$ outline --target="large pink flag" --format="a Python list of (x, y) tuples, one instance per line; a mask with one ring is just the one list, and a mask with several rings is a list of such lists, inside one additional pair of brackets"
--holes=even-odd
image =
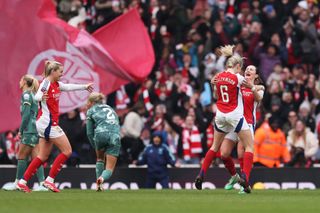
[[(64, 76), (62, 81), (73, 83), (84, 83), (93, 82), (96, 90), (108, 94), (122, 85), (132, 81), (142, 81), (150, 72), (154, 63), (154, 54), (148, 34), (139, 16), (135, 10), (130, 11), (100, 30), (92, 36), (86, 32), (72, 27), (63, 21), (57, 18), (54, 5), (51, 0), (0, 0), (0, 81), (0, 94), (1, 100), (0, 111), (0, 132), (19, 127), (20, 122), (19, 105), (21, 92), (17, 86), (21, 76), (27, 73), (35, 75), (41, 80), (45, 60), (57, 60), (64, 64)], [(62, 93), (60, 104), (60, 111), (65, 112), (81, 106), (85, 103), (88, 93), (81, 91)]]

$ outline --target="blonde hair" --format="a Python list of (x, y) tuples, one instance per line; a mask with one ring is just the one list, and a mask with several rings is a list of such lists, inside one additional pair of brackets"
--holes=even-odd
[(23, 80), (25, 81), (28, 88), (28, 89), (34, 93), (36, 93), (39, 87), (39, 83), (37, 79), (33, 76), (29, 74), (27, 74), (23, 76)]
[(104, 94), (95, 92), (94, 92), (90, 94), (88, 98), (88, 101), (95, 104), (101, 104), (105, 103), (105, 98)]
[(226, 61), (226, 67), (228, 68), (232, 68), (236, 66), (238, 63), (242, 68), (243, 66), (243, 59), (240, 55), (236, 54), (235, 55), (233, 50), (235, 46), (233, 45), (226, 45), (220, 48), (220, 50), (221, 54), (227, 58)]
[[(299, 137), (302, 137), (303, 139), (304, 144), (306, 147), (306, 133), (307, 135), (306, 129), (306, 125), (302, 120), (298, 119), (295, 124), (294, 129), (292, 131), (292, 140), (294, 147), (298, 141)], [(304, 131), (303, 129), (301, 136), (299, 132), (297, 132), (295, 128), (298, 122), (301, 122), (303, 124), (304, 128)]]
[(55, 71), (62, 67), (62, 64), (56, 61), (51, 61), (49, 60), (45, 62), (45, 68), (44, 73), (45, 77), (47, 77), (53, 72), (51, 71)]

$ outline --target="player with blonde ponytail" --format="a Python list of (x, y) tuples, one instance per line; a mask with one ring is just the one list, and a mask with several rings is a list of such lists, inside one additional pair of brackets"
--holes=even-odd
[(87, 114), (87, 122), (86, 126), (88, 139), (95, 150), (97, 158), (96, 165), (96, 175), (97, 191), (103, 191), (103, 182), (111, 177), (112, 174), (115, 167), (120, 150), (121, 145), (120, 140), (120, 128), (118, 115), (116, 113), (110, 106), (105, 104), (105, 96), (101, 93), (91, 93), (88, 99), (87, 106), (88, 109)]
[(35, 95), (35, 100), (39, 101), (39, 111), (36, 123), (37, 131), (40, 138), (39, 141), (39, 153), (32, 161), (24, 174), (22, 179), (20, 179), (17, 185), (18, 189), (25, 192), (31, 192), (27, 184), (27, 183), (38, 169), (48, 158), (54, 144), (61, 152), (55, 159), (49, 172), (49, 175), (42, 185), (54, 192), (61, 192), (56, 186), (54, 182), (55, 178), (60, 171), (63, 165), (71, 155), (72, 149), (69, 141), (62, 129), (59, 126), (59, 103), (61, 92), (65, 91), (86, 90), (90, 92), (93, 90), (92, 83), (86, 84), (66, 84), (61, 82), (60, 79), (63, 74), (63, 68), (62, 64), (56, 61), (46, 61), (45, 64), (44, 75), (44, 79), (41, 83)]
[[(35, 100), (34, 96), (38, 89), (39, 85), (38, 80), (31, 75), (26, 74), (22, 77), (19, 83), (19, 87), (23, 92), (21, 98), (21, 104), (20, 106), (22, 119), (18, 134), (22, 142), (19, 145), (19, 150), (17, 156), (17, 164), (16, 179), (14, 183), (6, 186), (5, 185), (4, 189), (9, 191), (17, 189), (17, 185), (18, 181), (22, 178), (28, 164), (28, 157), (32, 154), (32, 158), (36, 157), (38, 153), (38, 143), (39, 139), (36, 127), (36, 119), (38, 111), (38, 104)], [(45, 177), (44, 176), (44, 170), (42, 166), (38, 169), (37, 174), (38, 180), (40, 184), (38, 188), (34, 189), (37, 191), (48, 191), (43, 185)]]
[(217, 98), (217, 111), (214, 124), (215, 128), (214, 143), (208, 151), (206, 155), (200, 172), (195, 181), (195, 185), (197, 189), (201, 190), (204, 177), (213, 160), (217, 157), (217, 154), (220, 150), (220, 148), (226, 134), (230, 132), (234, 132), (237, 133), (243, 144), (245, 149), (243, 160), (243, 173), (241, 173), (238, 180), (240, 185), (244, 187), (244, 189), (248, 194), (251, 190), (248, 181), (252, 166), (253, 160), (253, 139), (251, 135), (250, 129), (244, 117), (243, 100), (240, 88), (242, 84), (247, 85), (244, 77), (239, 74), (242, 68), (244, 58), (233, 52), (234, 46), (228, 45), (220, 48), (220, 52), (226, 57), (226, 70), (220, 73), (213, 78), (211, 82), (216, 88)]

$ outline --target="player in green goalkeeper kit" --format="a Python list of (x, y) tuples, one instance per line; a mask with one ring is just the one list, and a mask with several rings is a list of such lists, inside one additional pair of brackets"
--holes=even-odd
[[(21, 142), (19, 146), (19, 151), (17, 157), (18, 161), (17, 164), (16, 179), (13, 184), (8, 184), (2, 188), (9, 191), (17, 189), (16, 185), (23, 176), (28, 164), (28, 158), (31, 154), (32, 157), (36, 156), (38, 151), (38, 134), (36, 128), (36, 119), (38, 111), (38, 103), (34, 99), (34, 94), (37, 90), (39, 86), (37, 79), (30, 75), (24, 75), (19, 82), (19, 86), (23, 93), (21, 97), (21, 103), (20, 108), (22, 120), (19, 130), (19, 135), (21, 139)], [(44, 178), (45, 180), (43, 165), (37, 171), (37, 175), (39, 183), (40, 183), (39, 187), (35, 188), (34, 191), (49, 191), (43, 186)]]
[(115, 167), (120, 150), (121, 145), (120, 140), (120, 128), (118, 115), (116, 113), (109, 105), (104, 104), (105, 98), (102, 93), (91, 93), (88, 99), (87, 105), (88, 109), (87, 114), (87, 135), (91, 144), (94, 148), (96, 152), (97, 159), (96, 166), (96, 175), (97, 191), (103, 191), (103, 182), (111, 177), (113, 171)]

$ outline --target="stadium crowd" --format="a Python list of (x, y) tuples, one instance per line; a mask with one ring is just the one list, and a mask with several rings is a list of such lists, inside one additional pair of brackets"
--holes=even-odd
[[(212, 123), (215, 113), (215, 99), (210, 83), (212, 77), (224, 69), (225, 57), (218, 52), (219, 47), (228, 44), (235, 44), (235, 52), (246, 58), (245, 66), (254, 64), (258, 68), (263, 84), (266, 88), (264, 98), (257, 110), (257, 118), (255, 138), (255, 164), (274, 168), (280, 165), (298, 167), (309, 167), (320, 159), (319, 139), (320, 133), (320, 80), (319, 75), (320, 43), (320, 3), (316, 0), (301, 1), (293, 0), (56, 0), (58, 15), (72, 26), (84, 29), (91, 33), (132, 8), (137, 8), (149, 32), (155, 50), (156, 62), (150, 76), (141, 84), (131, 83), (108, 95), (106, 102), (117, 111), (121, 122), (122, 148), (118, 164), (124, 166), (137, 161), (139, 155), (150, 142), (152, 132), (162, 135), (162, 141), (179, 160), (183, 164), (199, 164), (213, 141), (214, 128)], [(71, 166), (95, 163), (95, 154), (86, 137), (85, 124), (85, 107), (60, 115), (60, 125), (68, 137), (73, 149), (73, 153), (67, 164)], [(15, 163), (15, 158), (17, 143), (16, 130), (1, 134), (0, 142), (0, 163)], [(236, 161), (236, 151), (232, 154)]]

